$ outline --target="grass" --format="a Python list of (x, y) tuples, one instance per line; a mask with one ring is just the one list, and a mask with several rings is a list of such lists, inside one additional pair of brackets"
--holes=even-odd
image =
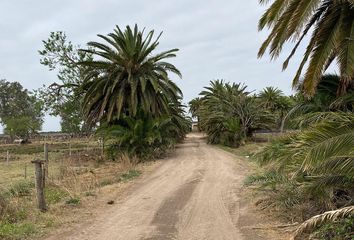
[(354, 216), (338, 220), (337, 222), (324, 224), (324, 225), (319, 228), (313, 235), (312, 237), (313, 239), (330, 240), (354, 240)]
[(126, 182), (134, 179), (138, 177), (142, 174), (141, 171), (137, 170), (130, 170), (126, 172), (121, 174), (116, 175), (115, 177), (109, 178), (104, 179), (100, 181), (98, 185), (101, 187), (114, 184), (120, 182)]
[(45, 197), (46, 201), (49, 205), (56, 204), (60, 202), (64, 199), (68, 197), (68, 193), (60, 188), (56, 186), (52, 185), (50, 185), (45, 188)]
[(66, 204), (69, 205), (79, 205), (81, 202), (80, 198), (76, 197), (72, 197), (74, 198), (70, 198), (65, 201)]
[[(66, 221), (71, 221), (73, 212), (80, 212), (82, 207), (88, 204), (87, 200), (94, 201), (93, 196), (97, 197), (101, 192), (98, 188), (108, 185), (114, 184), (120, 182), (127, 182), (141, 175), (141, 171), (135, 169), (136, 164), (135, 161), (127, 157), (118, 162), (112, 162), (102, 161), (99, 151), (94, 150), (88, 151), (86, 149), (95, 146), (96, 142), (77, 142), (71, 145), (73, 152), (72, 156), (69, 156), (66, 143), (52, 143), (49, 146), (49, 176), (46, 181), (45, 198), (49, 208), (48, 212), (44, 213), (39, 212), (36, 207), (36, 202), (34, 180), (34, 167), (31, 161), (38, 158), (43, 160), (43, 145), (38, 143), (34, 143), (27, 145), (0, 145), (0, 238), (5, 240), (24, 239), (36, 239), (44, 234), (48, 229), (59, 225)], [(1, 160), (8, 149), (10, 152), (10, 159), (9, 163)], [(78, 155), (74, 150), (82, 148)], [(62, 207), (67, 205), (72, 206), (69, 208)], [(79, 204), (81, 207), (77, 208)]]
[(123, 181), (128, 181), (138, 177), (141, 175), (141, 171), (137, 170), (129, 170), (128, 172), (124, 173), (120, 176), (120, 180)]
[(27, 239), (30, 236), (38, 232), (37, 228), (34, 224), (30, 223), (8, 223), (4, 222), (6, 223), (0, 223), (0, 239), (7, 240)]

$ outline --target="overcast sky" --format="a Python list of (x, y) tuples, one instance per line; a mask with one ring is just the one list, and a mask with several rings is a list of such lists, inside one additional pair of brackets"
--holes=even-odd
[[(257, 29), (258, 20), (266, 8), (258, 5), (258, 0), (214, 0), (177, 0), (139, 0), (43, 0), (0, 0), (0, 79), (4, 78), (10, 81), (18, 81), (26, 88), (33, 90), (56, 81), (56, 74), (40, 64), (38, 50), (42, 48), (42, 40), (47, 39), (51, 31), (65, 31), (68, 37), (73, 43), (84, 46), (87, 41), (98, 40), (96, 34), (107, 34), (118, 24), (122, 29), (127, 25), (132, 25), (137, 23), (140, 28), (153, 29), (157, 32), (164, 31), (160, 42), (159, 51), (175, 48), (180, 48), (177, 58), (171, 61), (182, 71), (183, 79), (173, 77), (184, 92), (184, 103), (195, 97), (212, 79), (224, 79), (231, 82), (244, 82), (249, 86), (249, 90), (259, 90), (267, 86), (276, 86), (287, 94), (291, 94), (291, 80), (304, 48), (302, 47), (292, 62), (288, 70), (281, 72), (281, 63), (285, 55), (276, 62), (270, 62), (268, 55), (262, 59), (257, 59), (257, 52), (262, 41), (266, 36), (266, 32), (259, 33)], [(59, 119), (46, 116), (43, 131), (60, 130)], [(285, 48), (284, 52), (288, 53), (290, 46)]]

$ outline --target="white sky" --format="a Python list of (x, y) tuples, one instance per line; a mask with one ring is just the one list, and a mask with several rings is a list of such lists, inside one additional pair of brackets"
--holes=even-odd
[[(303, 54), (304, 46), (300, 48), (286, 72), (281, 72), (282, 61), (292, 45), (285, 47), (283, 56), (277, 62), (270, 62), (268, 55), (261, 59), (257, 59), (257, 52), (262, 42), (266, 36), (266, 32), (259, 33), (257, 29), (258, 20), (266, 8), (259, 5), (257, 0), (246, 1), (242, 0), (231, 1), (227, 0), (192, 0), (152, 0), (146, 1), (140, 0), (77, 0), (73, 1), (65, 0), (0, 0), (0, 79), (4, 78), (10, 81), (18, 81), (26, 88), (33, 90), (56, 81), (56, 74), (40, 64), (38, 50), (42, 48), (42, 40), (47, 39), (51, 31), (65, 31), (69, 40), (76, 44), (84, 46), (85, 42), (99, 40), (95, 35), (110, 33), (117, 24), (122, 28), (137, 23), (139, 27), (164, 32), (160, 42), (160, 51), (175, 48), (180, 48), (177, 58), (171, 61), (181, 70), (183, 76), (181, 80), (173, 77), (184, 92), (184, 101), (186, 102), (195, 97), (210, 80), (221, 78), (231, 82), (244, 82), (249, 86), (249, 90), (260, 90), (267, 86), (276, 86), (287, 94), (291, 94), (291, 81), (297, 65)], [(43, 130), (47, 131), (60, 129), (58, 118), (46, 117)]]

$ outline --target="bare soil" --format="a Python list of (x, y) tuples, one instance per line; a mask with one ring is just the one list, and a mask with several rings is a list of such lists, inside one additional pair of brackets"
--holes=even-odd
[(174, 154), (161, 162), (152, 173), (135, 182), (131, 188), (118, 196), (115, 194), (114, 204), (106, 206), (79, 223), (72, 226), (60, 229), (47, 238), (47, 240), (81, 239), (90, 240), (99, 239), (110, 240), (167, 240), (171, 239), (190, 240), (266, 240), (287, 239), (287, 235), (272, 227), (277, 224), (262, 214), (256, 209), (250, 196), (243, 187), (244, 178), (253, 170), (245, 159), (239, 159), (232, 154), (215, 147), (206, 144), (202, 134), (192, 133), (187, 138), (185, 142), (178, 146)]

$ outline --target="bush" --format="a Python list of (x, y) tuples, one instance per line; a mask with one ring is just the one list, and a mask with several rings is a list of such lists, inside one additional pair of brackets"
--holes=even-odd
[(23, 180), (12, 185), (8, 190), (8, 191), (11, 196), (18, 197), (28, 196), (31, 195), (32, 191), (33, 187), (34, 189), (34, 184), (35, 183)]

